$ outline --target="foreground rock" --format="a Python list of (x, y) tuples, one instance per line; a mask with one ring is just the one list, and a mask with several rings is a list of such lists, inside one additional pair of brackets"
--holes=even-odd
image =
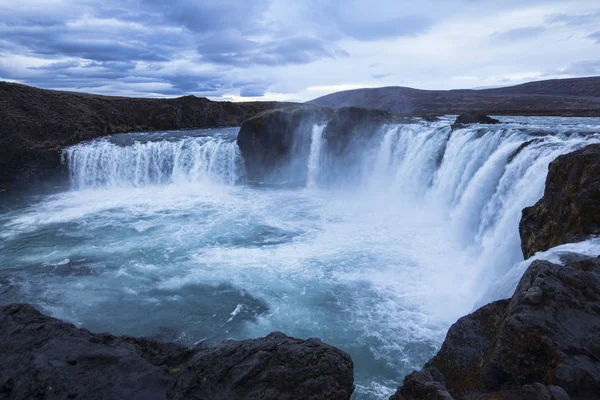
[(348, 399), (353, 391), (353, 366), (349, 355), (316, 339), (302, 340), (290, 338), (281, 333), (274, 333), (265, 338), (238, 342), (230, 341), (214, 348), (192, 349), (144, 338), (118, 337), (108, 334), (95, 334), (67, 323), (43, 315), (30, 305), (16, 304), (0, 307), (0, 398), (12, 400), (38, 398), (61, 399), (295, 399)]
[(512, 298), (491, 303), (460, 319), (451, 327), (439, 353), (426, 364), (425, 368), (406, 377), (403, 385), (391, 399), (395, 400), (430, 399), (512, 399), (517, 400), (540, 399), (596, 399), (600, 391), (600, 283), (600, 259), (579, 256), (566, 261), (564, 267), (541, 260), (533, 262), (520, 281)]
[(60, 147), (106, 135), (117, 133), (150, 130), (171, 130), (187, 128), (207, 128), (223, 126), (239, 126), (243, 121), (260, 112), (277, 107), (286, 107), (286, 103), (264, 102), (232, 103), (228, 102), (214, 102), (207, 99), (191, 96), (169, 99), (153, 99), (112, 97), (46, 90), (0, 81), (0, 125), (2, 132), (0, 136), (0, 189), (5, 188), (18, 181), (22, 184), (46, 178), (60, 165)]
[(469, 112), (471, 113), (460, 114), (456, 119), (454, 124), (462, 125), (475, 124), (498, 124), (501, 122), (498, 120), (490, 117), (485, 114), (476, 112)]
[(550, 164), (546, 182), (544, 196), (533, 206), (524, 209), (519, 227), (523, 253), (526, 259), (539, 251), (544, 251), (561, 244), (580, 241), (591, 235), (600, 234), (600, 145), (595, 144), (559, 157)]
[(326, 345), (317, 339), (302, 340), (290, 338), (282, 333), (273, 333), (263, 339), (236, 342), (231, 341), (214, 348), (200, 350), (182, 370), (168, 396), (175, 400), (194, 399), (302, 399), (349, 399), (353, 391), (353, 365), (350, 357), (341, 351)]
[[(262, 113), (244, 122), (241, 127), (237, 141), (245, 163), (247, 176), (250, 181), (272, 183), (284, 183), (290, 185), (301, 185), (306, 182), (307, 165), (311, 144), (311, 132), (314, 126), (322, 125), (324, 129), (322, 135), (326, 154), (334, 156), (348, 156), (353, 148), (360, 148), (366, 144), (382, 124), (413, 121), (413, 119), (386, 111), (353, 107), (346, 107), (335, 110), (310, 106), (273, 110)], [(353, 164), (347, 160), (346, 166)], [(293, 181), (285, 181), (291, 176)]]

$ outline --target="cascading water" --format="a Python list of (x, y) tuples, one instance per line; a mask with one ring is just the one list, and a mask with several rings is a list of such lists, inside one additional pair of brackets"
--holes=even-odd
[(95, 187), (126, 186), (141, 186), (163, 184), (205, 181), (232, 185), (243, 179), (243, 161), (235, 141), (226, 137), (196, 137), (187, 135), (179, 140), (139, 141), (116, 143), (106, 139), (101, 139), (67, 148), (64, 152), (64, 157), (69, 167), (71, 179), (74, 186), (79, 189)]
[[(599, 119), (537, 118), (505, 118), (503, 124), (452, 130), (448, 119), (433, 123), (380, 126), (369, 141), (343, 155), (327, 154), (327, 127), (307, 124), (291, 161), (289, 182), (305, 179), (306, 188), (245, 185), (243, 164), (235, 140), (236, 129), (119, 135), (74, 146), (64, 150), (74, 189), (70, 191), (31, 199), (0, 214), (0, 302), (32, 302), (46, 312), (93, 330), (122, 334), (155, 336), (188, 344), (262, 336), (276, 329), (298, 337), (315, 336), (350, 353), (355, 363), (357, 399), (384, 399), (392, 393), (406, 374), (423, 365), (438, 349), (450, 324), (480, 304), (508, 296), (529, 263), (522, 260), (518, 230), (521, 209), (534, 203), (542, 195), (548, 163), (559, 155), (600, 141)], [(560, 247), (535, 256), (556, 261), (564, 250), (598, 255), (600, 243), (594, 240)]]
[(310, 150), (307, 168), (308, 168), (307, 183), (307, 188), (314, 188), (317, 186), (319, 174), (321, 158), (323, 149), (323, 132), (325, 125), (314, 124), (312, 128)]

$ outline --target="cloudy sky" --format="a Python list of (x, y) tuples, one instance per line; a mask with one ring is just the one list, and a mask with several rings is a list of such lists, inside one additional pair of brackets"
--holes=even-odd
[(425, 89), (473, 88), (506, 85), (540, 79), (600, 75), (600, 2), (596, 0), (421, 0), (417, 1), (383, 0), (0, 0), (0, 80), (14, 81), (45, 88), (72, 90), (103, 94), (153, 97), (191, 94), (235, 101), (256, 99), (305, 101), (331, 92), (358, 87), (407, 86)]

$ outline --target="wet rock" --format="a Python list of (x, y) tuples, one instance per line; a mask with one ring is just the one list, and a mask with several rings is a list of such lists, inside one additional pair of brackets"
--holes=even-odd
[(550, 164), (543, 197), (533, 207), (524, 208), (519, 228), (523, 253), (526, 259), (539, 251), (544, 251), (561, 244), (584, 240), (591, 235), (600, 234), (600, 145), (594, 144), (568, 154), (560, 156)]
[[(355, 107), (345, 107), (335, 110), (310, 106), (304, 106), (293, 108), (267, 111), (247, 120), (242, 125), (237, 139), (245, 164), (248, 181), (272, 184), (304, 185), (306, 181), (307, 164), (311, 143), (311, 130), (316, 123), (326, 125), (323, 134), (326, 154), (334, 156), (347, 156), (351, 149), (363, 147), (377, 132), (377, 128), (383, 124), (413, 121), (413, 119), (395, 114), (388, 111)], [(290, 176), (294, 177), (292, 182), (289, 182)]]
[(316, 339), (302, 340), (288, 337), (281, 333), (273, 333), (265, 338), (242, 341), (229, 341), (215, 347), (197, 347), (193, 349), (148, 338), (117, 337), (107, 333), (96, 334), (42, 314), (30, 305), (15, 304), (0, 307), (0, 398), (15, 400), (37, 398), (64, 399), (76, 398), (89, 399), (258, 399), (349, 399), (353, 389), (353, 364), (347, 354)]
[(482, 113), (474, 112), (470, 112), (468, 113), (460, 114), (456, 119), (454, 123), (456, 125), (481, 124), (498, 124), (501, 122), (498, 120), (490, 117)]
[(237, 342), (232, 340), (217, 347), (200, 350), (181, 371), (177, 380), (169, 392), (169, 397), (175, 400), (192, 399), (321, 399), (349, 399), (353, 391), (353, 362), (347, 354), (316, 339), (301, 340), (288, 337), (282, 333), (277, 332), (260, 339)]
[(435, 368), (428, 368), (421, 371), (415, 371), (405, 378), (403, 385), (397, 393), (390, 397), (390, 400), (454, 400), (448, 391), (445, 385), (445, 377)]
[(243, 122), (237, 140), (246, 168), (247, 179), (252, 182), (276, 182), (281, 176), (290, 175), (281, 172), (290, 167), (294, 156), (298, 154), (307, 158), (310, 145), (310, 134), (313, 124), (325, 123), (332, 114), (333, 110), (307, 106), (302, 106), (297, 108), (266, 111)]
[(418, 399), (433, 388), (443, 393), (444, 387), (452, 397), (459, 399), (495, 398), (522, 399), (592, 399), (600, 390), (600, 342), (597, 335), (600, 330), (600, 263), (597, 258), (584, 258), (580, 256), (566, 261), (564, 267), (545, 261), (534, 261), (523, 276), (511, 298), (491, 303), (458, 320), (450, 329), (440, 351), (425, 367), (420, 376), (426, 378), (418, 380), (420, 386), (415, 385), (414, 374), (407, 377), (396, 398)]

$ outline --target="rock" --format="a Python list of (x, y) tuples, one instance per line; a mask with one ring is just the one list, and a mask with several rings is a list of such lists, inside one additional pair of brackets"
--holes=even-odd
[(30, 305), (14, 304), (0, 307), (0, 398), (14, 400), (37, 398), (65, 399), (70, 398), (93, 399), (208, 399), (294, 399), (298, 398), (319, 399), (348, 399), (353, 392), (353, 364), (347, 354), (316, 339), (302, 340), (290, 338), (281, 333), (274, 333), (265, 338), (237, 342), (229, 341), (213, 348), (190, 348), (147, 338), (117, 337), (106, 333), (96, 334), (42, 314)]
[(584, 240), (591, 235), (600, 234), (600, 145), (594, 144), (568, 154), (560, 156), (550, 164), (543, 197), (533, 207), (524, 208), (519, 228), (523, 253), (526, 259), (539, 251), (544, 251), (561, 244)]
[[(267, 111), (249, 119), (242, 124), (237, 141), (245, 163), (248, 181), (274, 184), (305, 185), (307, 175), (307, 161), (310, 153), (312, 128), (316, 124), (326, 125), (323, 135), (327, 156), (340, 157), (351, 155), (351, 150), (365, 145), (377, 131), (378, 127), (385, 123), (404, 122), (413, 120), (387, 111), (354, 107), (346, 107), (335, 110), (310, 106)], [(351, 174), (346, 169), (345, 174)]]
[[(305, 132), (310, 132), (314, 124), (325, 123), (330, 117), (332, 110), (306, 106), (296, 108), (272, 110), (261, 113), (243, 122), (237, 137), (237, 142), (244, 160), (248, 180), (252, 182), (277, 182), (286, 177), (295, 175), (288, 171), (296, 166), (292, 164), (296, 155), (307, 158), (310, 145), (310, 134), (304, 136)], [(299, 174), (298, 181), (303, 181), (306, 177)]]
[(187, 348), (170, 343), (163, 343), (150, 340), (114, 336), (107, 334), (94, 334), (84, 329), (79, 329), (72, 325), (43, 315), (31, 306), (22, 304), (0, 307), (0, 398), (13, 399), (49, 398), (60, 399), (72, 398), (91, 399), (164, 399), (168, 386), (175, 377), (168, 371), (184, 362), (192, 355)]
[(445, 385), (445, 377), (435, 368), (427, 368), (421, 371), (415, 371), (406, 377), (401, 388), (394, 395), (390, 397), (390, 400), (455, 400), (449, 393)]
[(461, 114), (455, 120), (454, 124), (466, 125), (471, 124), (498, 124), (501, 122), (498, 120), (490, 117), (482, 113), (474, 112), (467, 113)]
[(405, 122), (410, 119), (400, 116), (389, 111), (368, 108), (350, 107), (344, 107), (336, 110), (328, 122), (324, 134), (327, 145), (327, 153), (336, 156), (342, 156), (347, 154), (350, 148), (359, 148), (367, 143), (377, 132), (377, 128), (386, 123), (394, 123)]
[(593, 398), (600, 390), (600, 299), (600, 259), (578, 257), (568, 259), (563, 266), (544, 261), (534, 261), (527, 270), (510, 299), (491, 303), (460, 319), (451, 327), (439, 353), (427, 363), (418, 380), (409, 375), (397, 394), (406, 399), (428, 398), (425, 393), (431, 393), (432, 388), (443, 394), (444, 388), (453, 398), (462, 399), (493, 398), (526, 399), (582, 399)]
[(282, 333), (276, 332), (264, 338), (239, 342), (229, 341), (215, 348), (200, 350), (181, 371), (177, 381), (169, 392), (169, 397), (174, 400), (195, 399), (271, 399), (275, 400), (296, 399), (349, 399), (353, 391), (353, 362), (347, 354), (316, 339), (301, 340), (288, 337)]
[(19, 183), (24, 186), (47, 179), (60, 171), (60, 151), (62, 147), (109, 134), (149, 130), (172, 130), (188, 128), (209, 128), (223, 126), (239, 126), (245, 119), (269, 109), (287, 107), (289, 103), (263, 102), (233, 103), (227, 102), (214, 102), (207, 99), (191, 96), (169, 99), (152, 99), (113, 97), (39, 89), (14, 83), (0, 82), (0, 124), (2, 131), (0, 138), (0, 190)]

